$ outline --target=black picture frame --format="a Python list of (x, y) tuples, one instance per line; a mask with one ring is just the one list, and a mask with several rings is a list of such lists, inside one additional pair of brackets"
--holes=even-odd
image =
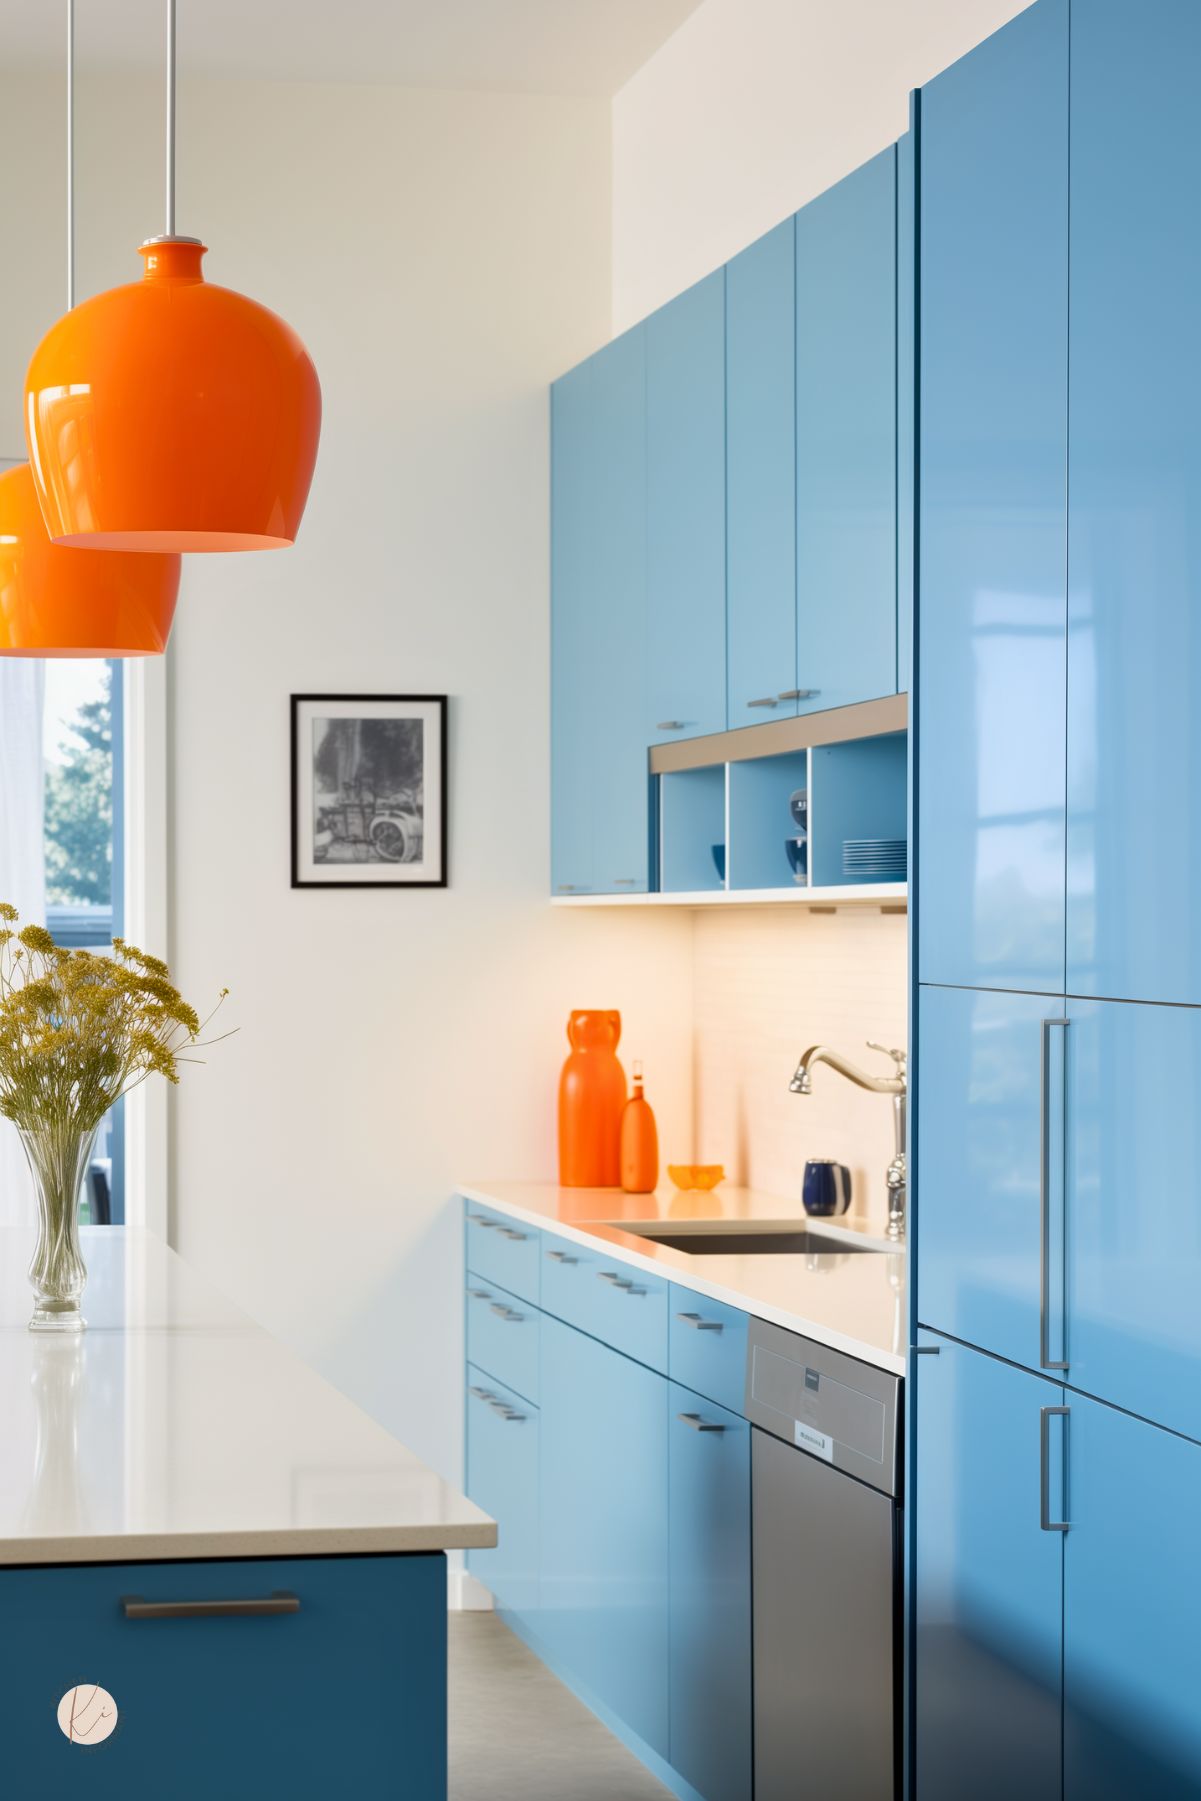
[[(448, 695), (420, 694), (303, 693), (290, 696), (291, 882), (292, 889), (444, 888), (448, 886)], [(315, 757), (311, 751), (307, 772), (302, 762), (304, 721), (320, 717), (359, 723), (369, 720), (420, 718), (435, 729), (422, 734), (421, 813), (390, 800), (334, 804), (326, 811), (333, 815), (376, 812), (375, 819), (347, 823), (343, 842), (364, 846), (369, 854), (361, 860), (319, 860), (315, 822)], [(404, 840), (406, 827), (414, 828), (420, 822), (421, 858), (379, 856), (377, 845)], [(301, 811), (306, 813), (311, 849), (306, 857)], [(320, 705), (338, 709), (324, 716), (311, 711)], [(431, 738), (438, 763), (434, 770), (429, 763)], [(356, 714), (355, 707), (371, 708), (368, 714)], [(408, 877), (397, 873), (406, 867), (414, 870)], [(328, 867), (330, 875), (314, 873)], [(434, 805), (426, 809), (432, 791)], [(335, 819), (333, 842), (338, 842)]]

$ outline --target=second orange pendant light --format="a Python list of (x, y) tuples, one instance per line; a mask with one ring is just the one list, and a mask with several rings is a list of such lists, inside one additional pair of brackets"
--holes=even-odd
[[(180, 583), (180, 559), (177, 555), (86, 552), (64, 548), (50, 542), (29, 464), (23, 462), (0, 472), (0, 656), (101, 658), (160, 654), (166, 649)], [(66, 0), (67, 131), (67, 312), (74, 305), (74, 0)]]
[(142, 245), (143, 279), (84, 301), (52, 326), (33, 355), (26, 382), (25, 425), (32, 473), (50, 538), (58, 545), (118, 551), (197, 552), (280, 548), (293, 543), (307, 499), (319, 440), (321, 401), (316, 370), (297, 334), (278, 316), (245, 296), (205, 282), (200, 267), (205, 245), (175, 232), (174, 177), (175, 91), (175, 0), (167, 0), (167, 231)]

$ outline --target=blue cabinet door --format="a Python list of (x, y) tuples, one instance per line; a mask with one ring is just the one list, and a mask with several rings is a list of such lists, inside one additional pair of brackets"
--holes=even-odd
[(896, 157), (891, 147), (814, 200), (796, 216), (797, 622), (796, 685), (800, 712), (831, 708), (896, 692)]
[(1183, 0), (1091, 0), (1073, 9), (1071, 71), (1071, 285), (1070, 336), (1068, 972), (1069, 992), (1139, 1000), (1201, 1003), (1201, 916), (1196, 903), (1196, 797), (1201, 788), (1201, 709), (1197, 707), (1198, 621), (1201, 616), (1201, 359), (1197, 354), (1197, 294), (1201, 286), (1201, 238), (1194, 225), (1201, 178), (1201, 142), (1195, 129), (1197, 72), (1201, 62), (1201, 10)]
[(1037, 996), (923, 986), (919, 991), (919, 1063), (917, 1087), (920, 1157), (917, 1184), (917, 1306), (922, 1322), (1031, 1368), (1064, 1360), (1064, 1003)]
[(538, 1456), (539, 1409), (474, 1365), (467, 1364), (466, 1486), (469, 1496), (498, 1522), (497, 1547), (468, 1551), (467, 1566), (492, 1593), (498, 1605), (530, 1618), (536, 1612), (539, 1580)]
[(920, 712), (918, 969), (923, 981), (1064, 993), (1065, 865), (1067, 350), (1067, 0), (1041, 0), (921, 90), (921, 193), (919, 703)]
[(592, 739), (595, 722), (591, 682), (596, 603), (592, 547), (593, 463), (595, 449), (592, 414), (593, 370), (587, 362), (555, 382), (551, 394), (551, 560), (552, 576), (551, 675), (551, 877), (553, 893), (591, 892), (593, 885), (593, 818), (590, 797), (595, 754)]
[(915, 1538), (912, 1569), (915, 1796), (924, 1801), (1060, 1801), (1063, 1534), (1043, 1528), (1040, 1506), (1040, 1438), (1046, 1434), (1049, 1519), (1062, 1519), (1063, 1418), (1043, 1415), (1044, 1408), (1063, 1404), (1060, 1386), (922, 1330), (916, 1366)]
[(646, 723), (646, 624), (645, 333), (639, 328), (619, 338), (556, 383), (552, 391), (552, 888), (556, 893), (646, 891), (650, 872), (649, 782)]
[(733, 259), (726, 268), (726, 367), (728, 724), (732, 729), (795, 713), (796, 593), (795, 223), (790, 218)]
[(1069, 1003), (1068, 1056), (1067, 1340), (1073, 1386), (1196, 1438), (1201, 1438), (1201, 1150), (1201, 1009), (1072, 999)]
[(1064, 1801), (1195, 1800), (1201, 1793), (1201, 1712), (1197, 1704), (1197, 1598), (1201, 1590), (1201, 1446), (1074, 1394), (1068, 1423), (1070, 1520), (1064, 1551)]
[[(347, 1793), (349, 1770), (356, 1792), (383, 1797), (404, 1794), (434, 1801), (446, 1795), (446, 1566), (442, 1553), (430, 1554), (11, 1568), (0, 1571), (0, 1683), (4, 1697), (4, 1775), (6, 1793), (119, 1801), (156, 1794), (183, 1801), (256, 1796), (328, 1797)], [(298, 1612), (270, 1616), (130, 1617), (123, 1601), (176, 1604), (262, 1601), (284, 1590), (297, 1600)], [(115, 1700), (118, 1720), (107, 1739), (87, 1742), (98, 1716), (89, 1695), (97, 1684)], [(74, 1742), (55, 1719), (62, 1697), (82, 1685)]]
[(647, 678), (646, 741), (653, 743), (724, 730), (726, 713), (725, 495), (725, 271), (719, 269), (661, 309), (646, 322)]
[(649, 779), (646, 726), (646, 338), (640, 327), (609, 344), (593, 358), (595, 455), (593, 472), (595, 522), (593, 583), (596, 597), (589, 690), (593, 727), (588, 781), (577, 798), (593, 823), (593, 884), (596, 892), (647, 891), (650, 871)]
[(541, 1581), (537, 1633), (566, 1674), (580, 1685), (585, 1698), (611, 1710), (643, 1743), (666, 1759), (669, 1753), (668, 1652), (667, 1380), (548, 1315), (541, 1326)]
[(706, 1801), (746, 1801), (752, 1790), (750, 1428), (746, 1421), (674, 1383), (669, 1390), (670, 1582), (670, 1762)]

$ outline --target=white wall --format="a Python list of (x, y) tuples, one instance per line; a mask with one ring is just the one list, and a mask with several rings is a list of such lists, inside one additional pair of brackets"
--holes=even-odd
[[(555, 1085), (571, 1005), (621, 1006), (628, 1054), (645, 1058), (668, 1152), (690, 1148), (691, 938), (687, 920), (549, 909), (547, 381), (609, 335), (610, 134), (606, 103), (290, 84), (221, 83), (181, 91), (179, 229), (206, 234), (210, 275), (276, 306), (306, 338), (322, 379), (326, 418), (312, 501), (294, 551), (189, 561), (171, 655), (171, 955), (185, 991), (199, 1000), (225, 982), (238, 1035), (185, 1075), (173, 1105), (172, 1237), (188, 1258), (445, 1473), (460, 1469), (460, 1231), (448, 1199), (455, 1177), (551, 1178)], [(448, 692), (451, 698), (451, 887), (445, 892), (324, 893), (289, 890), (288, 695), (323, 691)], [(53, 83), (0, 83), (0, 166), (8, 243), (21, 245), (0, 286), (0, 416), (16, 436), (23, 366), (36, 334), (60, 309), (58, 93)], [(159, 93), (154, 84), (81, 78), (81, 293), (136, 274), (136, 243), (159, 226)]]
[(908, 125), (908, 94), (1024, 8), (1030, 0), (706, 0), (617, 95), (613, 105), (613, 328), (621, 331), (711, 270), (902, 134)]

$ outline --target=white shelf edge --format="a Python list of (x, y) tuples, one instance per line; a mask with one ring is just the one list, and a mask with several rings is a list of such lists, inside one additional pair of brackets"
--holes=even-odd
[(698, 908), (716, 906), (787, 906), (908, 905), (908, 887), (906, 883), (886, 883), (799, 887), (789, 889), (721, 890), (693, 892), (611, 893), (550, 896), (551, 905), (564, 908), (625, 907), (657, 907)]

